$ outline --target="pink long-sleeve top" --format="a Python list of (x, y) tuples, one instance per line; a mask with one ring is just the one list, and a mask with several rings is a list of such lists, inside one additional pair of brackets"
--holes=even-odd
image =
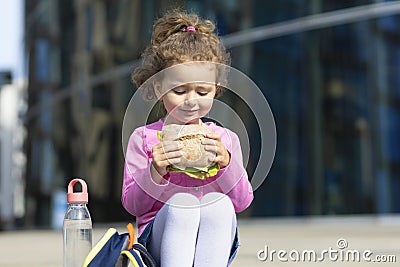
[(136, 217), (136, 223), (138, 227), (138, 235), (140, 236), (148, 223), (153, 220), (157, 213), (168, 199), (178, 192), (185, 192), (190, 193), (196, 196), (200, 199), (206, 194), (210, 192), (220, 192), (226, 194), (231, 200), (236, 212), (240, 212), (247, 208), (251, 203), (253, 199), (253, 191), (243, 164), (242, 153), (238, 136), (228, 129), (218, 126), (214, 123), (210, 122), (204, 123), (208, 128), (214, 131), (221, 136), (221, 140), (224, 145), (231, 155), (230, 164), (224, 168), (220, 169), (216, 176), (202, 180), (192, 178), (183, 173), (175, 172), (171, 172), (166, 175), (163, 183), (159, 184), (155, 183), (151, 177), (150, 169), (152, 161), (152, 147), (160, 142), (157, 136), (157, 132), (162, 130), (163, 124), (163, 120), (137, 128), (131, 135), (127, 147), (125, 159), (124, 178), (122, 192), (122, 204), (127, 211)]

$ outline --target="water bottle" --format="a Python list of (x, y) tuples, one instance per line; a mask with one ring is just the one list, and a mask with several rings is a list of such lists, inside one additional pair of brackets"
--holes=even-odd
[[(85, 259), (92, 247), (92, 225), (90, 213), (87, 207), (88, 199), (88, 195), (87, 186), (84, 180), (80, 179), (73, 179), (69, 184), (67, 198), (68, 206), (63, 223), (63, 267), (82, 267)], [(76, 183), (80, 183), (82, 187), (82, 192), (74, 192), (74, 186)]]

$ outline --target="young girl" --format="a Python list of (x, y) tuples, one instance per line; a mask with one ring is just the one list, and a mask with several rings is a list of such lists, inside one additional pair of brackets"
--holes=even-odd
[[(238, 136), (231, 131), (215, 124), (201, 120), (211, 109), (214, 98), (222, 93), (217, 81), (222, 74), (217, 64), (228, 64), (229, 57), (216, 34), (213, 33), (215, 27), (212, 22), (200, 19), (197, 15), (174, 11), (157, 20), (154, 25), (151, 45), (144, 52), (142, 66), (133, 73), (132, 78), (139, 88), (145, 82), (161, 73), (160, 78), (152, 81), (147, 96), (157, 97), (167, 113), (157, 122), (135, 129), (130, 137), (126, 153), (122, 200), (124, 208), (136, 217), (140, 242), (146, 246), (160, 266), (165, 267), (211, 266), (216, 267), (229, 265), (236, 253), (238, 245), (236, 212), (241, 212), (249, 206), (253, 199), (252, 189), (242, 161), (242, 153)], [(160, 141), (159, 133), (166, 124), (201, 124), (212, 130), (202, 141), (204, 149), (216, 154), (211, 160), (219, 168), (217, 173), (204, 179), (195, 179), (183, 172), (174, 172), (169, 166), (180, 163), (182, 155), (182, 145), (177, 141)]]

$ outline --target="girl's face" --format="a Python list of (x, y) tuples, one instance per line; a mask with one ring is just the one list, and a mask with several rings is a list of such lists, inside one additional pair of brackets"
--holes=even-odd
[(215, 69), (205, 65), (193, 64), (195, 65), (181, 65), (176, 68), (169, 69), (167, 73), (165, 73), (160, 86), (162, 92), (166, 92), (160, 97), (160, 101), (162, 101), (167, 112), (166, 123), (187, 124), (199, 124), (201, 118), (205, 116), (211, 109), (216, 92), (215, 75)]
[(216, 93), (216, 85), (193, 83), (191, 84), (187, 84), (176, 87), (170, 90), (162, 97), (162, 101), (167, 112), (167, 121), (172, 123), (183, 124), (199, 124), (201, 118), (205, 116), (210, 110), (212, 106), (214, 97)]

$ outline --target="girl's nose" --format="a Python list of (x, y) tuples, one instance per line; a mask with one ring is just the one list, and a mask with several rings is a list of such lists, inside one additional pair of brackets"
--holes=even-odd
[(196, 96), (196, 92), (192, 91), (191, 91), (186, 94), (185, 103), (185, 105), (189, 106), (193, 106), (196, 105), (196, 101), (197, 97)]

